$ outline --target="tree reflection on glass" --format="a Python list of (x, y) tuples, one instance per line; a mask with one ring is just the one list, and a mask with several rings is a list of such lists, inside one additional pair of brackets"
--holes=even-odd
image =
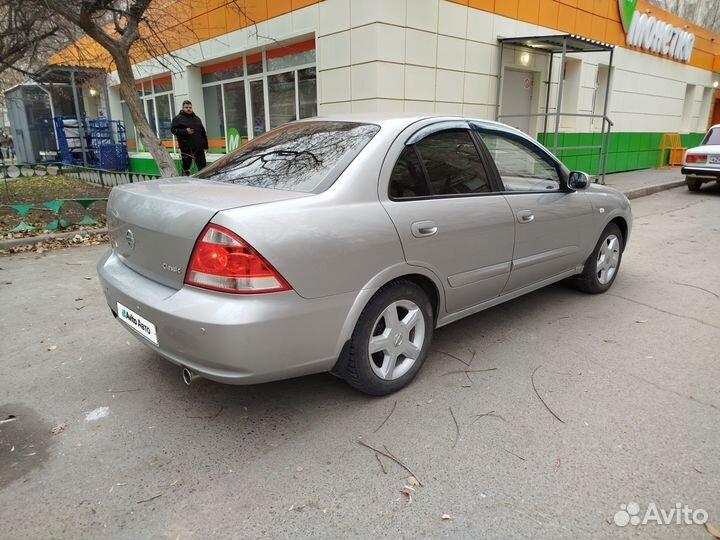
[(228, 183), (268, 188), (306, 192), (313, 191), (342, 167), (346, 167), (380, 129), (377, 125), (346, 122), (310, 122), (284, 126), (254, 140), (223, 158), (197, 175), (198, 178)]

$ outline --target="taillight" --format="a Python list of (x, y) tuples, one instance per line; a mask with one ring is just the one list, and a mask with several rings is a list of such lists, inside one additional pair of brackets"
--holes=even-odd
[(263, 293), (292, 290), (290, 286), (278, 272), (258, 253), (237, 235), (222, 226), (211, 224), (204, 229), (193, 251), (186, 275), (185, 283), (191, 285), (213, 290), (231, 293)]
[(706, 163), (707, 161), (707, 155), (699, 154), (687, 154), (686, 157), (686, 163), (690, 164), (691, 163)]

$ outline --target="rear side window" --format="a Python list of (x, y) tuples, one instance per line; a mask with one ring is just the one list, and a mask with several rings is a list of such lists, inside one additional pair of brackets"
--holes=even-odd
[(720, 145), (720, 128), (714, 128), (710, 129), (702, 143), (704, 145)]
[(434, 134), (427, 137), (416, 144), (428, 175), (433, 195), (438, 195), (491, 192), (488, 178), (475, 146), (468, 131), (459, 130)]
[(242, 185), (302, 192), (320, 192), (330, 186), (380, 129), (378, 125), (346, 122), (304, 122), (278, 128), (238, 149), (197, 174), (197, 178)]
[(454, 130), (432, 134), (413, 145), (405, 147), (394, 167), (390, 180), (390, 196), (397, 199), (433, 195), (449, 195), (483, 193), (492, 191), (488, 176), (468, 130)]
[(423, 196), (428, 196), (428, 191), (426, 179), (416, 152), (414, 146), (409, 146), (404, 148), (396, 163), (391, 175), (390, 186), (390, 196), (394, 198), (405, 198)]

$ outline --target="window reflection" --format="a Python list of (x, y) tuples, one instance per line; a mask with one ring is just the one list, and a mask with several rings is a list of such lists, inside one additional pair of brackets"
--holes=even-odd
[(317, 116), (317, 99), (316, 68), (312, 67), (298, 71), (298, 80), (299, 118), (304, 118)]
[(224, 84), (226, 116), (228, 129), (236, 129), (242, 138), (247, 138), (247, 115), (244, 83), (241, 81)]
[(296, 120), (295, 85), (294, 71), (275, 75), (269, 76), (268, 81), (270, 116), (270, 128), (272, 129), (286, 123)]
[(250, 81), (251, 106), (252, 114), (252, 124), (253, 136), (256, 137), (262, 134), (266, 131), (265, 122), (264, 89), (262, 80)]
[(512, 138), (508, 135), (495, 132), (479, 132), (480, 136), (493, 158), (504, 185), (505, 191), (544, 191), (560, 189), (560, 181), (556, 164), (548, 157), (532, 146), (530, 142)]
[(380, 129), (376, 125), (345, 122), (307, 122), (295, 124), (289, 124), (251, 142), (218, 161), (210, 167), (200, 172), (197, 177), (227, 183), (303, 192), (310, 192), (325, 186), (325, 182), (344, 169)]

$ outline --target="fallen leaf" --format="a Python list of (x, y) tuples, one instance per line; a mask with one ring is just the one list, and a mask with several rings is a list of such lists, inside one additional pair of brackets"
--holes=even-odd
[(66, 429), (67, 425), (66, 423), (62, 423), (58, 425), (51, 429), (51, 432), (55, 435), (56, 435), (60, 433)]
[(443, 514), (441, 517), (442, 520), (450, 520), (452, 519), (450, 515), (448, 514)]
[(420, 486), (420, 484), (418, 480), (413, 476), (412, 475), (407, 478), (407, 482), (409, 486), (416, 487)]
[(636, 320), (636, 323), (641, 323), (643, 324), (649, 322), (646, 320)]
[(413, 500), (412, 494), (415, 490), (411, 487), (406, 485), (403, 489), (399, 490), (401, 491), (399, 492), (407, 497), (407, 501), (406, 505), (408, 506), (412, 504)]
[(309, 502), (309, 506), (314, 509), (320, 509), (320, 507), (319, 500), (317, 496), (312, 496)]
[(58, 347), (54, 345), (47, 348), (47, 350), (51, 352), (56, 350), (57, 348)]
[(713, 536), (718, 539), (720, 539), (720, 530), (718, 530), (718, 529), (708, 522), (705, 522), (705, 527), (709, 533)]

